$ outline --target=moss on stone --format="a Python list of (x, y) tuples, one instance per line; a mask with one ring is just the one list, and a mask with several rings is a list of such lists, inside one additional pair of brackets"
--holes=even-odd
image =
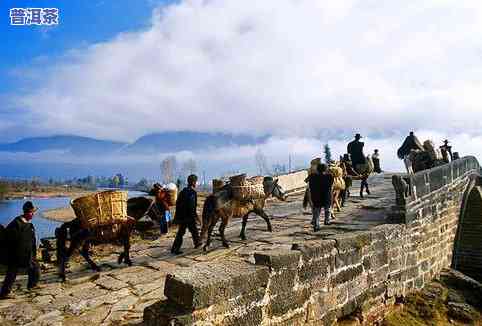
[[(394, 326), (399, 325), (414, 326), (431, 325), (429, 326), (448, 325), (479, 325), (482, 321), (480, 313), (473, 307), (465, 303), (458, 304), (458, 306), (449, 300), (454, 297), (453, 290), (438, 282), (433, 282), (423, 290), (407, 296), (404, 303), (396, 309), (387, 315), (383, 322), (383, 326)], [(454, 308), (459, 307), (461, 307), (459, 315)]]

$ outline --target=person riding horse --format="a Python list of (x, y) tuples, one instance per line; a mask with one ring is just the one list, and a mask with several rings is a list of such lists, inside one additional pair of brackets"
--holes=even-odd
[[(354, 140), (348, 144), (347, 149), (348, 154), (350, 154), (353, 166), (355, 170), (358, 174), (362, 174), (366, 168), (367, 160), (363, 152), (364, 143), (359, 140), (363, 137), (358, 133), (357, 133)], [(366, 190), (367, 195), (370, 195), (369, 185), (367, 180), (368, 176), (361, 179), (360, 197), (363, 198), (363, 191)]]
[(363, 137), (358, 133), (355, 136), (355, 140), (354, 140), (348, 144), (347, 149), (347, 153), (350, 154), (353, 166), (356, 170), (357, 166), (357, 165), (361, 165), (366, 163), (366, 159), (364, 154), (363, 153), (364, 143), (359, 140)]
[(411, 131), (404, 141), (401, 147), (398, 149), (397, 154), (400, 159), (403, 159), (410, 154), (412, 150), (421, 151), (425, 150), (422, 144), (415, 135), (413, 131)]

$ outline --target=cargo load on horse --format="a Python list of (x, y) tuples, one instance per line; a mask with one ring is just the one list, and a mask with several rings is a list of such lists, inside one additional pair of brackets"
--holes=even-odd
[(229, 222), (233, 218), (242, 218), (242, 226), (240, 235), (241, 239), (246, 240), (245, 232), (248, 216), (252, 213), (262, 217), (266, 221), (268, 231), (271, 233), (272, 229), (269, 216), (265, 213), (264, 208), (266, 201), (269, 197), (275, 197), (282, 201), (286, 200), (287, 196), (282, 187), (278, 184), (278, 180), (268, 176), (266, 177), (258, 176), (247, 179), (245, 175), (239, 175), (230, 178), (230, 182), (222, 185), (220, 182), (213, 182), (213, 193), (207, 197), (204, 203), (202, 216), (203, 220), (201, 234), (201, 239), (205, 241), (204, 250), (208, 248), (211, 242), (211, 234), (218, 220), (221, 220), (219, 231), (223, 245), (229, 248), (229, 244), (225, 237), (224, 231)]
[[(125, 248), (118, 258), (118, 264), (125, 263), (129, 266), (133, 264), (130, 259), (130, 237), (137, 221), (146, 215), (154, 219), (159, 219), (156, 213), (155, 199), (143, 197), (132, 198), (127, 201), (127, 191), (106, 191), (74, 199), (71, 203), (77, 217), (72, 221), (64, 223), (55, 231), (57, 242), (57, 259), (59, 263), (59, 276), (65, 281), (65, 266), (72, 255), (77, 249), (93, 270), (101, 270), (90, 257), (89, 249), (92, 244), (120, 243)], [(154, 187), (150, 193), (154, 193), (160, 189), (168, 194), (168, 206), (174, 205), (177, 195), (177, 187), (167, 186), (158, 188)], [(67, 248), (67, 240), (71, 241)]]
[(247, 179), (246, 174), (241, 174), (236, 176), (230, 177), (230, 185), (232, 190), (232, 194), (235, 199), (240, 201), (261, 199), (261, 198), (265, 197), (265, 193), (264, 189), (263, 184), (264, 177), (258, 176)]
[(101, 226), (112, 225), (120, 223), (124, 223), (128, 220), (127, 213), (127, 191), (105, 191), (77, 198), (70, 202), (75, 214), (79, 219), (82, 227), (88, 229), (95, 228)]

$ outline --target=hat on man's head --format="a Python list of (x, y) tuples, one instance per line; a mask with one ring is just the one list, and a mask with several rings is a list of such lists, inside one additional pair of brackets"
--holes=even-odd
[(446, 144), (450, 143), (449, 142), (446, 138), (443, 142)]
[(356, 140), (357, 139), (363, 138), (362, 137), (358, 132), (355, 136)]
[(32, 202), (30, 201), (28, 201), (24, 203), (23, 208), (23, 212), (25, 213), (30, 212), (34, 212), (38, 210), (38, 208), (34, 206)]

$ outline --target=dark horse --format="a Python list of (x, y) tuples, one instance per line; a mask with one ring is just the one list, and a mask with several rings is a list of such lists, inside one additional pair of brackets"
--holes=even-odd
[[(88, 229), (82, 228), (78, 217), (73, 220), (62, 224), (55, 232), (57, 240), (57, 255), (59, 266), (59, 275), (65, 282), (65, 266), (74, 251), (81, 247), (80, 253), (94, 271), (100, 271), (99, 266), (89, 257), (89, 249), (90, 245), (104, 244), (109, 243), (119, 243), (124, 246), (124, 251), (119, 255), (118, 260), (119, 265), (123, 262), (130, 266), (132, 265), (129, 252), (130, 248), (130, 237), (137, 221), (147, 214), (152, 218), (155, 213), (151, 213), (153, 205), (153, 200), (145, 197), (136, 197), (128, 200), (127, 207), (127, 214), (129, 217), (127, 222), (122, 224), (118, 224), (113, 237), (103, 237), (103, 234), (99, 234), (100, 229)], [(70, 237), (70, 246), (66, 248), (66, 241)]]
[(221, 224), (219, 230), (224, 248), (229, 248), (229, 244), (225, 237), (224, 230), (232, 217), (242, 217), (242, 227), (240, 235), (242, 240), (246, 240), (245, 230), (249, 214), (254, 213), (266, 220), (268, 232), (272, 232), (272, 228), (269, 217), (264, 210), (266, 199), (272, 196), (284, 201), (286, 200), (287, 196), (280, 185), (278, 184), (278, 180), (274, 180), (270, 177), (264, 177), (263, 184), (265, 195), (263, 198), (243, 201), (240, 201), (233, 198), (230, 184), (225, 186), (213, 194), (207, 197), (203, 206), (201, 240), (207, 239), (203, 249), (206, 250), (211, 242), (211, 234), (218, 220), (221, 218)]

